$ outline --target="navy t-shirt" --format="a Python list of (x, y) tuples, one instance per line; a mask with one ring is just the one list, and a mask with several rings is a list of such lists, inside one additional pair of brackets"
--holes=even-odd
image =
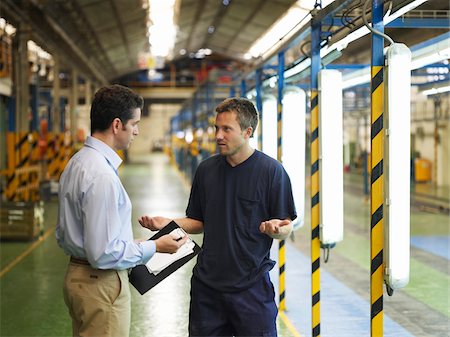
[(273, 239), (259, 231), (259, 227), (262, 221), (273, 219), (296, 219), (296, 214), (290, 180), (282, 165), (277, 161), (263, 153), (256, 150), (245, 162), (233, 167), (229, 164), (224, 156), (218, 155), (212, 156), (201, 163), (197, 169), (194, 179), (186, 214), (189, 217), (203, 222), (204, 228), (203, 251), (199, 254), (197, 263), (194, 269), (194, 277), (209, 286), (219, 291), (230, 292), (244, 290), (260, 279), (263, 274), (273, 268), (275, 262), (270, 259), (270, 250)]

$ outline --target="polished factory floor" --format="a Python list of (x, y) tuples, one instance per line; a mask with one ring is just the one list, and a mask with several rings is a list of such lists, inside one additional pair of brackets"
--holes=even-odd
[[(411, 216), (411, 278), (408, 286), (391, 297), (384, 293), (384, 336), (450, 336), (450, 218), (448, 213), (449, 191), (445, 189), (436, 189), (430, 184), (415, 184), (413, 190)], [(45, 230), (41, 239), (34, 242), (0, 242), (0, 336), (69, 336), (71, 332), (70, 320), (62, 296), (62, 283), (68, 259), (58, 247), (54, 238), (54, 229), (56, 218), (56, 201), (50, 201), (45, 204)], [(354, 336), (370, 336), (370, 320), (369, 289), (370, 285), (369, 222), (369, 202), (363, 193), (362, 180), (359, 175), (345, 175), (345, 240), (332, 249), (328, 263), (321, 262), (321, 336), (345, 337)], [(179, 172), (171, 166), (166, 155), (157, 153), (135, 161), (121, 168), (120, 175), (133, 203), (133, 218), (136, 237), (149, 237), (151, 233), (138, 225), (136, 219), (143, 214), (183, 217), (189, 192), (189, 185)], [(143, 296), (132, 288), (132, 337), (159, 336), (187, 336), (187, 327), (189, 296), (189, 280), (194, 260), (179, 270)], [(279, 337), (311, 336), (311, 299), (309, 243), (310, 237), (308, 210), (305, 217), (306, 225), (295, 232), (294, 240), (288, 240), (286, 250), (286, 297), (287, 311), (278, 316)], [(278, 289), (278, 268), (272, 271), (272, 279)], [(273, 246), (273, 259), (277, 258), (277, 242)], [(202, 236), (193, 236), (200, 244)]]

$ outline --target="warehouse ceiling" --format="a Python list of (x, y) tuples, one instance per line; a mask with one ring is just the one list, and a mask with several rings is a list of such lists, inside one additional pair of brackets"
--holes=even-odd
[[(62, 64), (62, 70), (68, 72), (75, 66), (84, 77), (102, 83), (111, 82), (135, 76), (140, 70), (140, 55), (149, 50), (146, 1), (140, 0), (0, 0), (0, 16), (5, 18), (52, 55), (57, 55)], [(178, 30), (172, 59), (166, 68), (181, 74), (186, 74), (191, 76), (201, 68), (202, 62), (194, 57), (199, 49), (207, 48), (212, 50), (212, 55), (208, 56), (206, 61), (224, 66), (232, 64), (235, 70), (252, 62), (245, 59), (244, 55), (252, 44), (285, 12), (297, 1), (291, 0), (178, 0), (176, 19)], [(387, 30), (397, 41), (412, 45), (448, 31), (448, 29), (402, 29)], [(339, 61), (344, 62), (370, 62), (370, 39), (361, 39), (350, 46)], [(427, 14), (431, 21), (437, 15), (448, 16), (449, 0), (430, 0), (417, 9), (417, 16)], [(363, 0), (347, 1), (346, 6), (337, 13), (345, 19), (337, 20), (345, 24), (360, 16)], [(412, 0), (392, 0), (393, 7), (401, 7)], [(345, 0), (335, 1), (343, 4)], [(384, 6), (389, 8), (389, 1)]]
[[(139, 70), (139, 55), (149, 50), (147, 31), (148, 16), (144, 0), (0, 0), (0, 14), (17, 27), (25, 24), (25, 29), (29, 28), (30, 37), (43, 48), (51, 53), (61, 54), (65, 56), (61, 59), (68, 67), (75, 61), (82, 71), (99, 80), (108, 82)], [(177, 18), (178, 32), (174, 52), (174, 63), (182, 67), (190, 67), (188, 59), (201, 48), (210, 48), (213, 52), (210, 58), (218, 62), (243, 61), (243, 55), (253, 42), (266, 31), (296, 0), (252, 0), (230, 1), (226, 7), (221, 0), (179, 0), (178, 4), (179, 8)], [(183, 57), (179, 54), (182, 49), (186, 52)]]

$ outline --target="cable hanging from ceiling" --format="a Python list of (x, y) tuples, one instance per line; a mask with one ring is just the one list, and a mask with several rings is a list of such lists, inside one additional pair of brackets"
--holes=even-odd
[(368, 3), (372, 0), (366, 0), (363, 6), (363, 9), (362, 18), (365, 25), (372, 33), (380, 36), (387, 40), (391, 45), (395, 43), (394, 42), (393, 39), (386, 34), (380, 32), (372, 27), (368, 22), (366, 16), (367, 7)]

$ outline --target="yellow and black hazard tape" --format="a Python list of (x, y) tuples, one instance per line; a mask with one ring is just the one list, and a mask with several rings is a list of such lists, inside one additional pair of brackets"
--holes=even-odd
[(384, 237), (383, 230), (383, 183), (383, 146), (384, 142), (383, 125), (383, 66), (372, 66), (371, 95), (371, 250), (371, 332), (371, 336), (383, 336), (383, 243)]
[[(285, 244), (285, 240), (279, 240), (279, 250), (278, 254), (279, 270), (279, 310), (282, 311), (286, 310), (286, 285), (285, 281), (286, 277), (286, 259)], [(278, 102), (277, 109), (277, 158), (280, 163), (282, 160), (282, 104)]]
[(319, 117), (318, 106), (318, 90), (312, 90), (311, 93), (311, 175), (311, 244), (312, 284), (312, 336), (320, 336), (320, 241), (319, 234), (320, 212), (319, 183), (319, 126), (318, 121)]
[(8, 154), (8, 170), (6, 174), (6, 181), (5, 196), (8, 201), (30, 201), (38, 199), (39, 183), (39, 165), (37, 165), (37, 138), (34, 134), (30, 134), (27, 132), (9, 132), (7, 139), (7, 146), (9, 150), (13, 149), (14, 155)]

